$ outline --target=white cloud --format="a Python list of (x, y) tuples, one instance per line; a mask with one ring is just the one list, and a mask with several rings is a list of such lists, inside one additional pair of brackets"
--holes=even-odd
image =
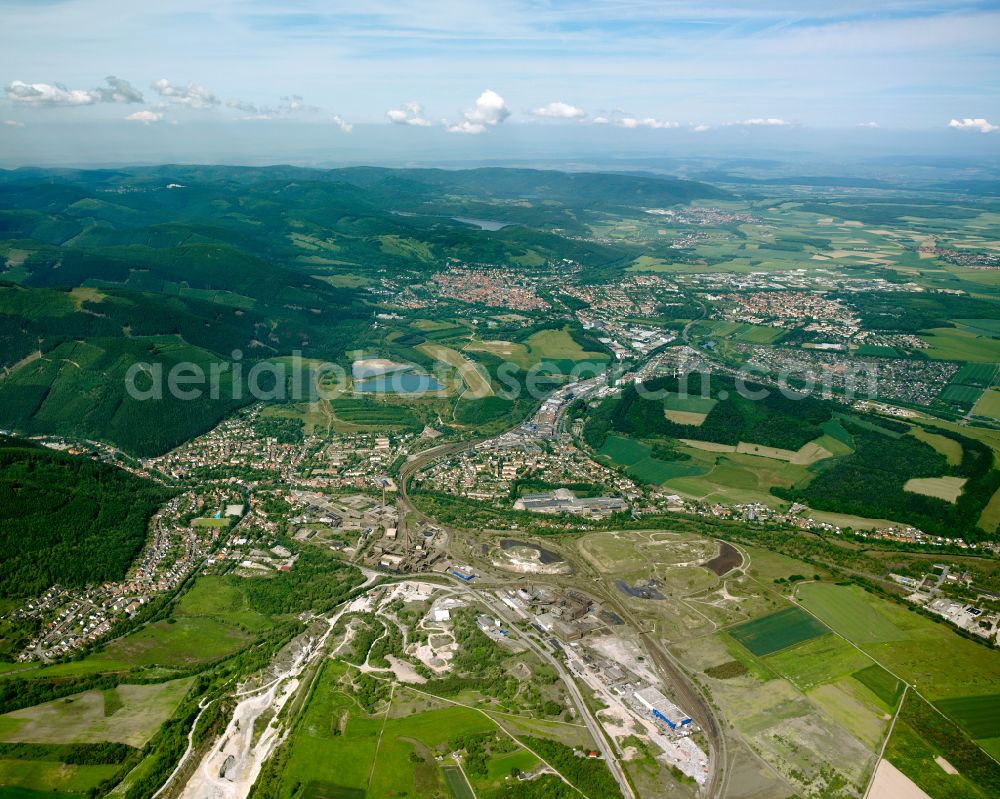
[(627, 113), (621, 109), (617, 108), (610, 111), (599, 111), (597, 116), (593, 117), (590, 123), (598, 125), (613, 125), (617, 127), (628, 129), (648, 128), (653, 129), (673, 129), (681, 127), (679, 123), (651, 117), (638, 117)]
[(878, 123), (874, 121), (864, 122), (858, 123), (858, 127), (865, 128), (874, 129), (879, 127)]
[(20, 128), (24, 128), (25, 124), (17, 120), (9, 119), (3, 121), (3, 125), (10, 127)]
[(128, 121), (133, 121), (140, 122), (146, 125), (162, 120), (164, 114), (148, 110), (141, 110), (133, 113), (124, 118)]
[(144, 103), (143, 95), (126, 80), (109, 75), (106, 79), (108, 86), (92, 90), (99, 98), (99, 102), (138, 103)]
[(430, 126), (432, 123), (427, 119), (423, 117), (423, 107), (418, 102), (408, 102), (403, 104), (400, 108), (392, 109), (386, 112), (386, 115), (393, 124), (423, 127)]
[(281, 98), (282, 103), (278, 107), (278, 112), (284, 114), (307, 113), (314, 113), (320, 110), (318, 107), (305, 103), (304, 98), (300, 95), (295, 94)]
[(1000, 125), (996, 125), (992, 124), (983, 118), (965, 118), (961, 119), (952, 119), (949, 123), (949, 128), (964, 130), (977, 130), (982, 133), (989, 133), (995, 131), (1000, 130)]
[(679, 123), (670, 121), (661, 120), (649, 117), (641, 119), (627, 116), (620, 119), (616, 122), (618, 126), (629, 129), (633, 129), (643, 127), (654, 129), (671, 129), (679, 127)]
[(338, 115), (334, 115), (332, 118), (333, 123), (338, 126), (341, 131), (345, 133), (351, 133), (353, 129), (353, 124), (348, 122)]
[(142, 94), (127, 81), (113, 76), (106, 77), (107, 86), (88, 90), (78, 89), (70, 89), (61, 84), (33, 83), (29, 84), (19, 80), (15, 80), (5, 87), (5, 94), (10, 101), (16, 104), (35, 107), (68, 107), (92, 105), (98, 103), (144, 103)]
[(692, 127), (692, 131), (697, 133), (706, 132), (711, 130), (711, 126), (706, 124), (699, 124)]
[(745, 126), (788, 126), (790, 123), (780, 118), (752, 118), (730, 123), (730, 125)]
[(532, 116), (543, 118), (568, 119), (583, 119), (586, 115), (586, 110), (560, 101), (553, 101), (544, 106), (535, 109), (530, 112)]
[(268, 120), (280, 116), (285, 116), (300, 113), (314, 113), (320, 111), (318, 107), (307, 104), (301, 95), (292, 95), (281, 98), (281, 102), (277, 107), (259, 106), (253, 103), (231, 98), (225, 102), (226, 107), (242, 112), (245, 115), (238, 118), (242, 120)]
[(486, 90), (477, 98), (474, 108), (465, 112), (464, 117), (471, 122), (494, 126), (502, 122), (510, 116), (510, 112), (501, 96), (492, 90)]
[(446, 128), (449, 133), (458, 133), (476, 135), (485, 133), (487, 129), (485, 125), (480, 123), (475, 123), (465, 120), (460, 123), (452, 124), (446, 122)]
[(270, 118), (270, 114), (262, 110), (255, 104), (236, 99), (232, 99), (225, 102), (226, 107), (242, 112), (248, 116), (241, 118), (261, 118), (263, 119)]
[(193, 83), (183, 86), (172, 84), (165, 77), (151, 83), (151, 88), (161, 96), (173, 103), (184, 105), (196, 109), (206, 109), (219, 105), (220, 101), (212, 92), (203, 86)]
[(447, 132), (473, 134), (480, 134), (486, 132), (487, 128), (497, 126), (510, 116), (510, 112), (501, 96), (494, 91), (488, 89), (478, 97), (473, 108), (466, 110), (463, 114), (464, 120), (456, 124), (446, 123)]

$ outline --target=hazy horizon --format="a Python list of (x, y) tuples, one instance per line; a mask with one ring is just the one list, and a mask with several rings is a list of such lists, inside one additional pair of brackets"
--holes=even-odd
[(208, 0), (132, 6), (126, 13), (106, 0), (52, 0), (44, 3), (6, 2), (0, 77), (0, 165), (79, 165), (195, 161), (338, 163), (545, 158), (556, 152), (565, 157), (612, 157), (621, 153), (741, 153), (789, 152), (912, 153), (995, 155), (1000, 149), (1000, 93), (997, 88), (1000, 11), (994, 2), (894, 0), (873, 11), (864, 3), (772, 0), (752, 7), (732, 2), (537, 3), (510, 0), (500, 3), (374, 3), (362, 13), (343, 3)]

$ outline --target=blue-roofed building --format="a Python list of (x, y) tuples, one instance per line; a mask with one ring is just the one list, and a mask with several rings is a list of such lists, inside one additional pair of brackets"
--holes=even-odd
[(653, 685), (633, 693), (635, 698), (639, 704), (646, 708), (657, 721), (666, 725), (673, 731), (692, 723), (690, 717), (668, 699)]

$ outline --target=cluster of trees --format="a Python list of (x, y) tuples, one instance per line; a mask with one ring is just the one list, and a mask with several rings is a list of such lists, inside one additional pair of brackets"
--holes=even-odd
[(475, 778), (484, 779), (488, 776), (488, 762), (490, 758), (515, 751), (519, 746), (508, 736), (493, 731), (483, 733), (471, 733), (449, 741), (449, 751), (464, 751), (463, 767), (467, 774)]
[[(220, 373), (217, 399), (210, 399), (210, 365), (229, 359), (173, 338), (97, 338), (61, 344), (41, 358), (25, 364), (0, 383), (0, 425), (29, 434), (55, 434), (108, 441), (135, 455), (148, 456), (159, 454), (208, 429), (251, 399), (245, 388), (235, 391), (229, 369)], [(187, 368), (187, 364), (198, 364), (206, 375), (201, 398), (186, 399), (169, 389), (169, 376), (175, 367)], [(136, 363), (150, 364), (159, 374), (160, 396), (129, 392), (129, 369)], [(135, 376), (134, 388), (147, 393), (155, 384), (145, 371)]]
[(279, 444), (298, 444), (304, 442), (304, 423), (301, 419), (273, 416), (258, 416), (254, 424), (255, 430), (259, 435), (276, 439)]
[(48, 744), (28, 743), (0, 743), (0, 759), (9, 760), (51, 761), (65, 763), (71, 765), (116, 765), (122, 763), (138, 752), (135, 748), (125, 744), (113, 742), (94, 743)]
[(508, 417), (516, 404), (511, 400), (496, 396), (489, 396), (472, 399), (462, 399), (457, 403), (454, 414), (456, 421), (462, 424), (477, 426), (492, 422), (498, 419)]
[(539, 516), (528, 511), (519, 511), (496, 507), (489, 503), (455, 496), (443, 492), (420, 489), (415, 489), (411, 487), (409, 491), (410, 498), (421, 511), (448, 526), (453, 526), (469, 529), (477, 528), (484, 529), (496, 528), (516, 524), (518, 529), (524, 532), (538, 532), (544, 534), (546, 528), (539, 526)]
[[(243, 580), (230, 576), (230, 580), (245, 593), (247, 606), (252, 609), (270, 616), (302, 613), (307, 610), (322, 613), (341, 603), (359, 585), (364, 582), (364, 578), (357, 569), (323, 550), (314, 546), (305, 546), (299, 551), (297, 559), (290, 571), (280, 572), (268, 579)], [(295, 548), (291, 541), (283, 540), (278, 542), (290, 549)]]
[(353, 631), (351, 635), (349, 651), (343, 654), (344, 659), (356, 665), (364, 664), (375, 642), (385, 635), (385, 624), (372, 613), (358, 613), (340, 617), (335, 632), (340, 633), (346, 630), (349, 622), (353, 622)]
[(453, 613), (453, 632), (458, 647), (452, 662), (453, 670), (450, 675), (429, 681), (422, 687), (425, 691), (442, 696), (453, 696), (465, 690), (476, 690), (505, 702), (511, 702), (518, 692), (518, 681), (509, 674), (505, 667), (509, 654), (478, 629), (471, 611)]
[(523, 743), (549, 763), (584, 794), (592, 799), (619, 799), (621, 793), (617, 783), (603, 760), (578, 757), (572, 748), (554, 740), (526, 736)]
[(953, 327), (952, 319), (1000, 319), (1000, 310), (996, 302), (962, 295), (903, 292), (865, 292), (846, 297), (859, 313), (865, 328), (913, 333), (935, 327)]
[(512, 479), (509, 497), (513, 499), (528, 493), (544, 492), (562, 488), (571, 490), (579, 497), (591, 497), (601, 495), (604, 491), (604, 487), (598, 484), (586, 482), (552, 482), (530, 477)]
[(384, 680), (379, 680), (364, 672), (359, 672), (353, 676), (351, 694), (367, 713), (372, 714), (376, 711), (380, 704), (388, 699), (391, 690), (390, 683)]
[(510, 780), (505, 782), (501, 787), (486, 796), (486, 799), (579, 799), (580, 793), (555, 775), (545, 774), (529, 781)]
[(0, 596), (16, 597), (36, 596), (54, 584), (75, 587), (123, 578), (146, 538), (149, 518), (171, 494), (168, 490), (119, 469), (81, 456), (74, 456), (24, 444), (10, 439), (0, 439), (0, 561), (5, 565), (0, 574)]
[(368, 661), (373, 667), (386, 669), (391, 666), (386, 656), (403, 657), (403, 639), (399, 627), (390, 620), (382, 622), (386, 633), (376, 640), (369, 650)]

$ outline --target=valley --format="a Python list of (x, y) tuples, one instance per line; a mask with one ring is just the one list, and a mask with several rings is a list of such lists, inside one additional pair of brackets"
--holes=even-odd
[(0, 382), (1, 542), (11, 567), (0, 591), (0, 796), (263, 799), (646, 797), (863, 797), (884, 778), (934, 796), (994, 797), (1000, 789), (996, 720), (1000, 691), (999, 420), (994, 417), (998, 298), (989, 251), (1000, 221), (994, 201), (917, 183), (857, 193), (842, 185), (789, 184), (520, 169), (434, 170), (165, 167), (1, 173), (0, 338), (5, 344)]

